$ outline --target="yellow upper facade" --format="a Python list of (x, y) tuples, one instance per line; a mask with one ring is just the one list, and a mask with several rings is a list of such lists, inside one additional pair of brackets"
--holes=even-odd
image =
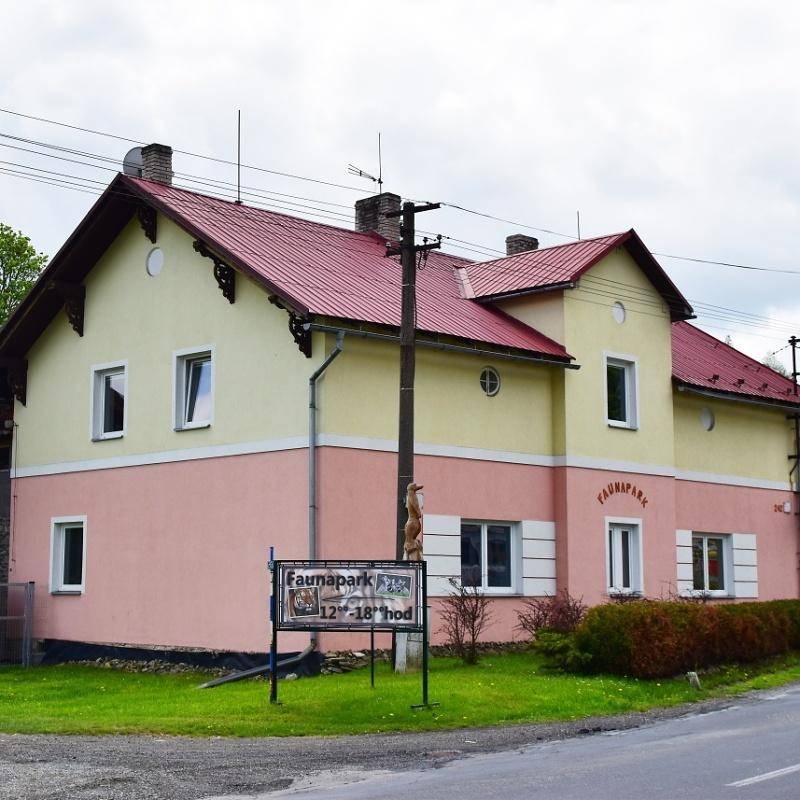
[[(192, 236), (165, 216), (158, 215), (158, 244), (164, 255), (164, 269), (152, 277), (144, 266), (153, 246), (135, 220), (129, 222), (86, 277), (84, 336), (75, 334), (62, 311), (49, 324), (27, 353), (27, 404), (16, 403), (17, 441), (16, 467), (21, 475), (306, 446), (308, 432), (308, 379), (334, 345), (332, 334), (313, 333), (312, 358), (304, 357), (288, 332), (286, 311), (269, 302), (268, 291), (249, 278), (238, 274), (235, 304), (227, 302), (213, 277), (210, 261), (194, 250)], [(712, 476), (775, 485), (787, 484), (791, 436), (785, 410), (678, 393), (672, 383), (670, 313), (661, 296), (623, 247), (606, 255), (582, 277), (575, 288), (498, 302), (504, 311), (563, 344), (580, 369), (419, 347), (417, 354), (416, 395), (416, 440), (422, 452), (558, 466), (562, 464), (681, 475)], [(397, 437), (398, 347), (393, 343), (346, 335), (343, 352), (319, 382), (319, 432), (321, 444), (390, 449)], [(194, 352), (210, 354), (213, 372), (213, 413), (207, 426), (183, 430), (176, 423), (181, 358)], [(124, 366), (126, 386), (124, 435), (96, 440), (92, 410), (96, 400), (97, 372), (109, 365)], [(609, 419), (608, 391), (609, 365), (628, 369), (630, 425)], [(488, 366), (500, 376), (500, 391), (489, 397), (479, 379)]]

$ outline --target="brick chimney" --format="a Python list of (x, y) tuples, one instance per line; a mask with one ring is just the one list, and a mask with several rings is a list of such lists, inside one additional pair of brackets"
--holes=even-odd
[(538, 249), (539, 242), (537, 238), (521, 234), (514, 234), (506, 237), (506, 250), (507, 256), (512, 256), (521, 253), (531, 251)]
[(401, 196), (391, 193), (386, 192), (356, 201), (355, 206), (355, 232), (376, 232), (391, 242), (397, 242), (400, 238), (400, 217), (385, 218), (385, 214), (390, 211), (399, 211), (401, 206)]
[(171, 185), (173, 176), (172, 165), (172, 147), (160, 144), (154, 143), (143, 147), (141, 151), (142, 159), (142, 178)]

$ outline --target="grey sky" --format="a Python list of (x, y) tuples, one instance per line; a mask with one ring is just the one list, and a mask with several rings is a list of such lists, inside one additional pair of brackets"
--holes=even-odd
[[(243, 161), (372, 190), (370, 183), (346, 174), (348, 161), (376, 170), (376, 131), (383, 133), (386, 188), (415, 199), (442, 200), (573, 235), (578, 208), (585, 237), (634, 227), (652, 250), (800, 271), (795, 242), (800, 221), (797, 143), (800, 138), (799, 6), (790, 3), (722, 2), (366, 2), (83, 2), (75, 3), (4, 2), (0, 46), (0, 106), (194, 152), (234, 159), (236, 108), (243, 113)], [(688, 299), (800, 322), (800, 278), (660, 259)], [(94, 196), (0, 174), (0, 219), (30, 235), (37, 247), (53, 255), (89, 207)], [(121, 159), (129, 144), (0, 114), (0, 131)], [(424, 228), (499, 249), (514, 227), (447, 209), (425, 215)], [(700, 318), (705, 327), (757, 357), (784, 344), (791, 327), (756, 329), (736, 321)], [(244, 184), (349, 205), (361, 194), (247, 170)], [(0, 159), (108, 182), (113, 173), (0, 147)], [(235, 181), (235, 168), (176, 154), (177, 172)], [(540, 234), (543, 247), (566, 240)]]

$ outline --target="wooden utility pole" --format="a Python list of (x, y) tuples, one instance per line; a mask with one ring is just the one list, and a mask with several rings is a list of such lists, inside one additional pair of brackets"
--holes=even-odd
[(400, 346), (399, 426), (398, 437), (397, 504), (396, 557), (400, 561), (404, 556), (404, 528), (406, 521), (405, 499), (407, 487), (414, 479), (414, 393), (415, 369), (416, 290), (417, 254), (441, 247), (440, 241), (415, 245), (415, 213), (439, 208), (440, 204), (436, 203), (419, 205), (406, 201), (399, 212), (389, 212), (386, 216), (402, 216), (400, 248), (388, 247), (387, 255), (401, 255), (402, 275)]

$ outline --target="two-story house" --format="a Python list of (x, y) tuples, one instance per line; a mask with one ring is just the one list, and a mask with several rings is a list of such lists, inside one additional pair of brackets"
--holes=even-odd
[[(37, 582), (36, 637), (52, 641), (262, 651), (269, 636), (267, 548), (283, 558), (390, 558), (394, 557), (400, 264), (385, 251), (399, 237), (398, 221), (383, 214), (399, 207), (399, 197), (387, 193), (357, 202), (355, 232), (173, 188), (170, 148), (144, 147), (143, 177), (116, 176), (0, 333), (0, 348), (15, 398), (16, 437), (11, 579)], [(788, 475), (795, 442), (791, 418), (800, 408), (792, 382), (691, 325), (692, 309), (634, 231), (543, 249), (527, 236), (510, 236), (508, 257), (477, 263), (434, 251), (417, 279), (416, 475), (426, 492), (424, 542), (437, 639), (436, 607), (452, 576), (477, 583), (493, 598), (492, 640), (511, 640), (521, 599), (566, 589), (594, 605), (616, 594), (670, 595), (703, 592), (720, 599), (798, 597), (798, 511)], [(315, 413), (309, 418), (309, 380), (338, 345), (342, 351), (315, 382)], [(349, 634), (325, 634), (322, 648), (360, 646)], [(284, 647), (302, 647), (302, 634), (290, 634)]]

